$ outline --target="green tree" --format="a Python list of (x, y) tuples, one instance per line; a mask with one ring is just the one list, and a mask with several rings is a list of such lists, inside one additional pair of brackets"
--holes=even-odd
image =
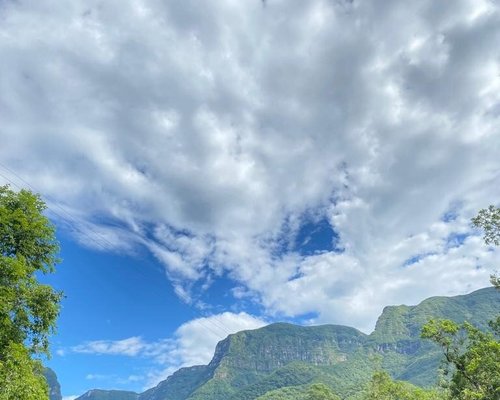
[[(500, 244), (500, 208), (490, 205), (488, 208), (480, 210), (477, 216), (472, 219), (472, 224), (477, 228), (483, 229), (484, 233), (483, 237), (484, 241), (487, 245), (492, 244), (499, 246)], [(498, 289), (500, 289), (500, 276), (495, 274), (490, 276), (492, 285)]]
[(384, 371), (379, 371), (374, 374), (369, 384), (367, 389), (362, 397), (362, 400), (438, 400), (445, 399), (445, 394), (436, 390), (431, 390), (423, 389), (406, 382), (392, 380), (389, 374)]
[(340, 400), (340, 398), (332, 392), (330, 388), (324, 384), (320, 383), (314, 383), (308, 388), (306, 395), (306, 400)]
[(59, 305), (62, 294), (57, 292), (50, 286), (41, 284), (37, 279), (36, 273), (52, 273), (57, 262), (58, 244), (55, 239), (55, 228), (43, 214), (46, 207), (40, 197), (25, 190), (14, 192), (7, 186), (0, 186), (0, 400), (41, 400), (48, 399), (48, 392), (45, 380), (41, 374), (42, 368), (38, 356), (49, 356), (49, 335), (54, 332), (56, 319), (59, 313)]
[(488, 208), (480, 210), (477, 216), (472, 219), (472, 223), (475, 227), (484, 229), (484, 234), (483, 238), (486, 244), (493, 244), (499, 247), (500, 243), (500, 208), (490, 205)]
[(452, 375), (447, 384), (452, 398), (464, 400), (482, 399), (487, 400), (500, 399), (500, 343), (493, 334), (483, 332), (466, 322), (461, 325), (449, 320), (431, 320), (422, 327), (422, 337), (432, 340), (443, 348), (446, 363), (444, 371), (445, 377)]
[[(431, 320), (423, 326), (421, 334), (422, 338), (430, 339), (442, 347), (445, 359), (444, 374), (448, 378), (447, 387), (448, 385), (452, 399), (475, 400), (493, 400), (500, 399), (500, 343), (498, 339), (500, 332), (500, 316), (488, 323), (494, 333), (484, 333), (466, 321), (460, 326), (451, 320)], [(484, 233), (483, 239), (486, 244), (500, 245), (500, 208), (491, 205), (487, 208), (480, 210), (477, 216), (472, 219), (473, 226), (483, 229)], [(496, 275), (491, 275), (491, 282), (495, 288), (500, 289), (500, 277)]]

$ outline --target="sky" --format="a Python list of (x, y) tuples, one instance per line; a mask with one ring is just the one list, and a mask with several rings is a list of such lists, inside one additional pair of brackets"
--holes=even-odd
[(430, 296), (463, 294), (486, 286), (500, 255), (483, 244), (480, 233), (470, 226), (470, 219), (480, 209), (500, 202), (500, 2), (496, 0), (417, 1), (377, 0), (225, 0), (211, 1), (179, 0), (69, 0), (0, 0), (0, 183), (39, 192), (48, 205), (47, 214), (56, 226), (63, 261), (54, 275), (39, 278), (65, 292), (57, 335), (52, 338), (52, 359), (47, 362), (59, 375), (65, 400), (97, 387), (143, 391), (181, 367), (209, 362), (216, 342), (230, 333), (282, 320), (302, 324), (346, 324), (369, 333), (385, 305), (415, 304)]

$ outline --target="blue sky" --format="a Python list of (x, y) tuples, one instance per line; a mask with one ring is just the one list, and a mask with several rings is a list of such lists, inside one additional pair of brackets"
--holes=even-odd
[(39, 191), (49, 206), (48, 214), (57, 226), (64, 261), (54, 276), (43, 278), (66, 293), (50, 364), (58, 372), (67, 400), (94, 387), (142, 390), (165, 378), (178, 367), (209, 362), (215, 343), (229, 333), (283, 319), (304, 324), (336, 323), (350, 325), (369, 333), (384, 306), (391, 304), (414, 304), (429, 296), (462, 294), (485, 286), (500, 257), (483, 244), (479, 233), (471, 229), (470, 217), (500, 198), (500, 47), (500, 5), (495, 0), (458, 0), (453, 2), (372, 0), (164, 1), (70, 0), (62, 8), (57, 0), (0, 0), (0, 182)]

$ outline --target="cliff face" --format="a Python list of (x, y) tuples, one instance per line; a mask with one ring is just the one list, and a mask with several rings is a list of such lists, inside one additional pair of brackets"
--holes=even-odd
[(318, 366), (326, 366), (333, 365), (346, 360), (347, 356), (364, 344), (367, 336), (356, 329), (342, 326), (329, 325), (310, 327), (305, 327), (281, 323), (272, 325), (253, 331), (246, 331), (231, 335), (219, 344), (216, 349), (214, 358), (210, 364), (215, 370), (223, 368), (248, 370), (259, 373), (269, 373), (290, 363), (299, 361)]
[(305, 327), (282, 323), (277, 323), (252, 331), (245, 331), (230, 335), (217, 345), (213, 359), (208, 366), (211, 370), (211, 377), (188, 398), (193, 400), (252, 399), (270, 389), (287, 384), (305, 383), (316, 375), (315, 368), (331, 367), (346, 362), (352, 354), (362, 348), (367, 336), (354, 328), (331, 325)]
[(47, 383), (49, 387), (49, 396), (50, 400), (62, 400), (61, 389), (61, 388), (56, 375), (54, 371), (49, 368), (45, 368), (43, 372), (43, 374), (46, 379)]
[(431, 318), (439, 318), (450, 319), (460, 323), (467, 321), (484, 330), (489, 329), (487, 323), (500, 312), (500, 293), (493, 288), (486, 288), (466, 295), (450, 297), (434, 297), (427, 299), (415, 306), (393, 306), (385, 307), (376, 324), (375, 330), (367, 339), (365, 346), (367, 350), (376, 352), (382, 356), (382, 367), (391, 372), (394, 377), (403, 380), (407, 380), (417, 385), (428, 386), (436, 383), (436, 376), (442, 357), (441, 349), (431, 343), (420, 338), (420, 332), (423, 325)]

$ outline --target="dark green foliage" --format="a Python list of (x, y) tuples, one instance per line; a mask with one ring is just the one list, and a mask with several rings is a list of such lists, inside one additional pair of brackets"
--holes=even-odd
[(37, 400), (48, 399), (48, 391), (39, 362), (33, 361), (31, 357), (42, 354), (48, 355), (48, 336), (54, 332), (61, 294), (54, 291), (52, 287), (37, 282), (36, 273), (44, 273), (53, 272), (57, 259), (58, 245), (55, 239), (53, 226), (43, 214), (46, 205), (35, 195), (28, 191), (22, 190), (18, 193), (12, 191), (6, 186), (1, 186), (0, 191), (0, 365), (0, 399), (32, 399)]

